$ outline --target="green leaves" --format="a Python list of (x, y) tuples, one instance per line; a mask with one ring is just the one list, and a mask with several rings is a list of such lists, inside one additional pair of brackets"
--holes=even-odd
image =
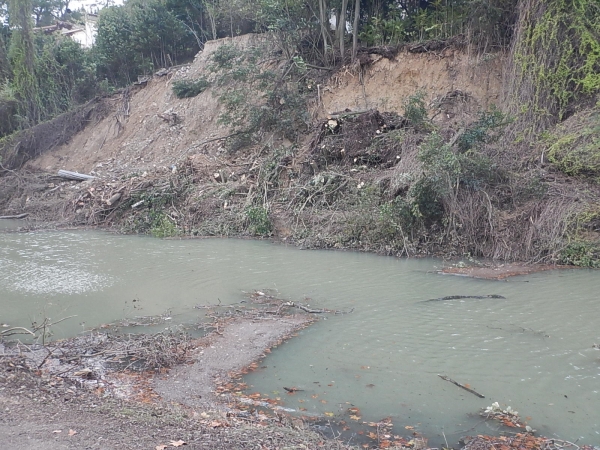
[(131, 0), (123, 6), (106, 8), (101, 12), (98, 22), (98, 33), (96, 43), (95, 53), (98, 59), (100, 76), (108, 78), (116, 84), (126, 84), (136, 79), (138, 75), (145, 74), (158, 67), (165, 67), (175, 64), (179, 55), (187, 52), (186, 43), (190, 36), (190, 32), (167, 8), (160, 0), (151, 0), (144, 2), (137, 0)]

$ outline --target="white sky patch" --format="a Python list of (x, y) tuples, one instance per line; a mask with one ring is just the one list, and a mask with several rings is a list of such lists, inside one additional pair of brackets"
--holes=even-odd
[[(107, 0), (72, 0), (69, 4), (69, 8), (73, 11), (78, 10), (83, 7), (88, 13), (96, 13), (103, 8), (107, 6)], [(109, 0), (109, 5), (122, 5), (124, 0)]]

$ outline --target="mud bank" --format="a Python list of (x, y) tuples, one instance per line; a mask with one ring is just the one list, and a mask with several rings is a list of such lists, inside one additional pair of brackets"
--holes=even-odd
[(440, 274), (462, 276), (492, 280), (502, 280), (516, 276), (528, 275), (534, 273), (552, 270), (567, 269), (573, 269), (573, 266), (558, 265), (536, 264), (506, 263), (508, 264), (499, 264), (479, 266), (449, 266), (444, 268), (439, 271)]
[(299, 315), (279, 318), (269, 318), (257, 320), (237, 319), (214, 332), (204, 339), (198, 349), (194, 351), (191, 364), (178, 366), (168, 373), (156, 379), (154, 389), (163, 399), (180, 403), (193, 408), (214, 407), (221, 399), (215, 393), (217, 385), (228, 381), (229, 373), (239, 371), (265, 356), (270, 349), (289, 337), (295, 332), (313, 322), (309, 316)]
[[(294, 332), (312, 322), (311, 318), (305, 315), (266, 319), (237, 319), (221, 325), (206, 337), (195, 341), (189, 365), (181, 365), (153, 379), (151, 374), (136, 374), (126, 371), (110, 376), (84, 376), (80, 364), (86, 365), (85, 357), (70, 362), (68, 371), (61, 374), (43, 367), (55, 367), (51, 359), (61, 359), (49, 345), (49, 354), (42, 364), (23, 347), (16, 350), (0, 346), (0, 407), (4, 413), (0, 417), (0, 441), (9, 448), (38, 450), (94, 448), (101, 449), (116, 448), (137, 449), (186, 447), (196, 449), (239, 449), (260, 447), (264, 449), (295, 448), (351, 449), (338, 442), (326, 440), (320, 435), (304, 427), (293, 427), (265, 417), (239, 419), (225, 412), (225, 405), (214, 395), (215, 379), (225, 380), (229, 373), (240, 369), (256, 360)], [(129, 391), (134, 395), (114, 395), (126, 385), (138, 387)], [(155, 395), (153, 385), (162, 396)]]

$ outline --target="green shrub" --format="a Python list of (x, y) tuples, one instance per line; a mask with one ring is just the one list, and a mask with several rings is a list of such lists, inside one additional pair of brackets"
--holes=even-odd
[(593, 113), (574, 116), (557, 128), (555, 133), (548, 136), (547, 140), (552, 142), (547, 151), (549, 161), (554, 164), (562, 172), (568, 175), (575, 176), (581, 175), (595, 177), (600, 176), (600, 114), (596, 109)]
[(379, 212), (376, 223), (375, 231), (379, 240), (386, 242), (392, 243), (400, 237), (404, 237), (411, 230), (415, 223), (410, 204), (399, 196), (390, 202), (385, 203), (379, 206)]
[(210, 88), (210, 83), (204, 76), (194, 81), (190, 80), (180, 80), (173, 83), (172, 89), (175, 94), (179, 99), (186, 98), (191, 98), (196, 96), (205, 91), (209, 86)]
[(499, 136), (499, 132), (512, 121), (510, 118), (494, 106), (490, 110), (480, 113), (478, 120), (471, 124), (457, 140), (458, 149), (462, 152), (480, 148), (483, 145), (495, 141)]
[(583, 241), (577, 241), (569, 244), (560, 254), (560, 263), (582, 267), (595, 268), (600, 268), (600, 247), (596, 244)]
[(427, 110), (425, 103), (425, 94), (423, 91), (419, 91), (408, 97), (404, 102), (404, 116), (414, 128), (422, 128), (428, 119)]
[(215, 74), (215, 93), (223, 107), (219, 122), (230, 127), (236, 134), (236, 138), (228, 141), (229, 150), (234, 151), (251, 143), (254, 135), (264, 132), (277, 132), (293, 142), (301, 130), (307, 130), (310, 122), (306, 106), (306, 100), (299, 81), (306, 72), (306, 65), (301, 57), (295, 57), (279, 68), (260, 63), (268, 51), (266, 44), (241, 50), (231, 45), (224, 45), (218, 48), (213, 55), (209, 70)]
[(150, 231), (153, 237), (162, 238), (177, 236), (179, 233), (176, 223), (166, 214), (164, 212), (160, 212), (155, 214), (153, 219)]
[(254, 235), (261, 236), (267, 236), (271, 235), (272, 231), (272, 224), (268, 216), (268, 212), (266, 208), (262, 207), (253, 206), (246, 209), (245, 213), (247, 218), (249, 231)]

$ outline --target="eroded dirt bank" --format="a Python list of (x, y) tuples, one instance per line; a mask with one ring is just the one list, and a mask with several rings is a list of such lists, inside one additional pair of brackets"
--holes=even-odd
[[(29, 226), (100, 227), (127, 233), (149, 233), (158, 237), (179, 236), (239, 236), (274, 237), (307, 248), (352, 249), (398, 255), (444, 254), (449, 256), (484, 255), (501, 259), (526, 259), (523, 249), (538, 254), (545, 223), (547, 206), (529, 198), (530, 187), (522, 186), (528, 194), (508, 213), (487, 211), (488, 200), (477, 190), (471, 198), (455, 199), (471, 203), (451, 206), (456, 211), (451, 230), (442, 228), (439, 210), (443, 206), (425, 182), (418, 182), (425, 168), (418, 153), (434, 129), (444, 139), (455, 140), (501, 97), (504, 54), (482, 57), (471, 55), (455, 43), (444, 44), (437, 51), (416, 53), (404, 48), (383, 56), (365, 50), (359, 67), (346, 67), (332, 75), (316, 70), (307, 73), (300, 86), (307, 99), (301, 114), (304, 120), (294, 142), (285, 137), (285, 130), (254, 133), (240, 149), (229, 137), (237, 124), (223, 124), (224, 106), (218, 100), (226, 88), (211, 87), (193, 98), (178, 99), (172, 90), (175, 82), (215, 77), (213, 56), (219, 49), (235, 47), (241, 52), (269, 44), (262, 36), (247, 35), (210, 42), (189, 66), (175, 68), (103, 101), (103, 114), (87, 115), (85, 130), (31, 158), (21, 171), (5, 173), (0, 180), (0, 215), (28, 214)], [(60, 168), (95, 175), (92, 181), (70, 182), (55, 176)], [(520, 236), (507, 236), (517, 229)], [(521, 220), (531, 216), (533, 223)]]

